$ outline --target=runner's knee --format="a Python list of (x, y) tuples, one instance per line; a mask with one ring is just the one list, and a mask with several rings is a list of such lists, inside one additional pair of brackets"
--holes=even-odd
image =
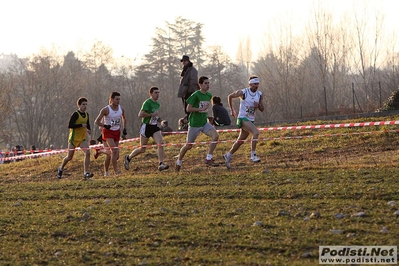
[(185, 146), (187, 150), (189, 150), (194, 146), (191, 144), (186, 144)]
[(252, 139), (258, 139), (259, 135), (259, 131), (257, 130), (258, 131), (254, 132)]

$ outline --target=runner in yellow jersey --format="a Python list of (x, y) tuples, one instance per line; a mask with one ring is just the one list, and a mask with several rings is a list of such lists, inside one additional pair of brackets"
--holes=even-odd
[(83, 97), (80, 97), (77, 102), (78, 110), (71, 115), (68, 127), (69, 127), (68, 148), (68, 153), (66, 157), (64, 157), (61, 166), (59, 166), (57, 173), (57, 178), (61, 179), (65, 165), (73, 158), (75, 152), (75, 148), (80, 147), (85, 154), (84, 165), (84, 178), (87, 179), (93, 177), (93, 174), (89, 172), (90, 156), (89, 142), (86, 138), (87, 134), (91, 135), (90, 128), (89, 115), (86, 111), (87, 107), (87, 99)]

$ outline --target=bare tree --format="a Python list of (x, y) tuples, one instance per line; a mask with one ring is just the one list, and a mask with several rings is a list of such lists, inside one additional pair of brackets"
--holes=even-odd
[[(12, 111), (12, 102), (11, 98), (12, 93), (15, 89), (15, 84), (10, 73), (4, 73), (0, 73), (0, 113), (3, 119), (3, 123), (10, 126), (9, 116)], [(13, 132), (12, 127), (8, 126), (3, 126), (0, 131), (0, 142), (3, 142), (7, 144), (11, 144)]]
[(85, 67), (91, 70), (91, 71), (95, 71), (102, 65), (106, 66), (107, 67), (112, 66), (114, 62), (113, 54), (113, 50), (110, 46), (105, 44), (101, 41), (97, 40), (93, 45), (90, 50), (85, 52), (83, 56), (83, 60), (85, 64)]
[(397, 51), (398, 46), (396, 41), (398, 38), (398, 34), (394, 32), (388, 39), (386, 43), (388, 43), (386, 47), (387, 47), (384, 69), (383, 73), (383, 77), (381, 79), (384, 86), (381, 86), (381, 98), (380, 103), (382, 103), (382, 99), (387, 99), (391, 95), (392, 91), (396, 90), (399, 86), (399, 54)]
[(293, 27), (289, 22), (281, 22), (277, 21), (275, 25), (271, 25), (271, 29), (266, 36), (267, 40), (265, 44), (264, 50), (268, 52), (254, 63), (253, 70), (261, 79), (261, 89), (265, 95), (265, 111), (257, 121), (261, 122), (265, 121), (286, 119), (300, 113), (301, 100), (302, 94), (297, 90), (298, 86), (296, 68), (299, 65), (302, 54), (303, 54), (301, 42), (293, 35)]
[(241, 40), (240, 40), (237, 52), (237, 54), (236, 58), (240, 66), (242, 66), (246, 71), (245, 76), (249, 76), (251, 72), (252, 54), (251, 40), (248, 36), (245, 41)]
[[(360, 4), (353, 7), (354, 18), (352, 24), (356, 34), (356, 52), (353, 53), (354, 63), (356, 69), (361, 79), (355, 79), (356, 84), (358, 85), (359, 95), (363, 95), (360, 100), (361, 104), (365, 105), (368, 110), (375, 110), (376, 106), (372, 103), (376, 101), (377, 93), (373, 92), (377, 82), (376, 77), (376, 70), (379, 68), (382, 45), (384, 16), (375, 7), (371, 7), (368, 2), (361, 2)], [(373, 19), (369, 20), (371, 16)]]
[(16, 84), (15, 90), (11, 96), (12, 100), (16, 103), (13, 107), (13, 111), (11, 115), (14, 125), (15, 142), (25, 145), (23, 146), (35, 145), (43, 148), (51, 143), (61, 145), (59, 137), (68, 134), (63, 132), (62, 127), (63, 123), (67, 130), (67, 121), (63, 121), (64, 113), (67, 109), (68, 103), (65, 99), (72, 98), (74, 99), (75, 91), (68, 86), (68, 81), (64, 79), (61, 73), (59, 63), (49, 57), (34, 56), (27, 65), (22, 59), (18, 68), (23, 71), (16, 71), (12, 74)]
[(335, 111), (339, 108), (345, 108), (350, 103), (344, 99), (350, 99), (348, 93), (351, 91), (343, 84), (350, 84), (347, 78), (348, 72), (347, 64), (349, 61), (349, 57), (352, 46), (351, 30), (347, 27), (348, 23), (347, 19), (336, 19), (327, 8), (319, 3), (312, 12), (312, 16), (306, 29), (307, 35), (307, 48), (312, 52), (302, 61), (302, 71), (307, 72), (307, 82), (310, 95), (316, 96), (311, 103), (306, 104), (312, 107), (308, 111), (312, 114), (323, 113), (327, 114)]

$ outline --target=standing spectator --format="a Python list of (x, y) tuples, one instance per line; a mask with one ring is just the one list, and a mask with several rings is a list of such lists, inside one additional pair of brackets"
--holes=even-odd
[(219, 136), (216, 130), (212, 125), (208, 123), (208, 109), (212, 103), (210, 103), (212, 96), (210, 92), (209, 94), (210, 83), (209, 79), (202, 75), (199, 79), (199, 85), (200, 89), (192, 94), (187, 100), (187, 111), (190, 112), (189, 119), (189, 126), (185, 145), (181, 149), (176, 162), (176, 166), (175, 170), (180, 171), (182, 163), (182, 160), (185, 155), (187, 151), (191, 149), (198, 135), (202, 132), (206, 135), (210, 137), (212, 141), (209, 147), (208, 153), (205, 160), (205, 163), (210, 166), (220, 166), (213, 161), (213, 153), (216, 147)]
[(172, 127), (171, 129), (168, 125), (168, 121), (167, 120), (163, 120), (162, 122), (161, 120), (161, 128), (162, 132), (173, 132)]
[[(225, 160), (227, 169), (231, 169), (231, 163), (230, 165), (232, 155), (237, 151), (250, 134), (252, 135), (251, 150), (250, 161), (257, 163), (261, 161), (256, 154), (256, 147), (259, 136), (259, 131), (254, 124), (256, 112), (256, 110), (263, 112), (264, 108), (262, 101), (263, 97), (262, 92), (258, 91), (259, 83), (259, 78), (256, 76), (250, 76), (249, 81), (249, 87), (241, 90), (238, 90), (228, 95), (228, 104), (231, 111), (231, 115), (237, 119), (237, 125), (240, 129), (240, 132), (238, 138), (231, 148), (228, 153), (223, 156)], [(232, 103), (232, 99), (240, 97), (240, 104), (238, 117)]]
[(119, 175), (119, 173), (117, 161), (119, 157), (119, 144), (121, 133), (121, 124), (124, 128), (123, 131), (123, 135), (127, 135), (125, 113), (124, 108), (120, 104), (121, 96), (119, 92), (112, 92), (109, 100), (109, 104), (100, 110), (100, 112), (95, 121), (95, 124), (100, 127), (102, 127), (102, 132), (103, 144), (107, 151), (110, 156), (107, 156), (104, 162), (104, 176), (109, 176), (109, 167), (111, 161), (114, 171), (114, 175)]
[(93, 177), (93, 173), (89, 173), (90, 156), (90, 152), (88, 140), (86, 138), (87, 134), (91, 135), (90, 134), (90, 126), (89, 115), (86, 111), (87, 107), (87, 99), (83, 97), (80, 97), (77, 102), (78, 110), (73, 113), (70, 118), (68, 128), (69, 126), (68, 149), (68, 153), (66, 157), (64, 157), (61, 166), (58, 167), (57, 176), (61, 180), (63, 172), (65, 166), (69, 161), (73, 159), (74, 154), (77, 147), (81, 148), (85, 154), (84, 165), (84, 180)]
[(212, 105), (213, 115), (213, 124), (217, 126), (227, 126), (231, 124), (231, 121), (228, 112), (221, 102), (221, 98), (217, 96), (213, 96), (212, 98), (212, 102), (213, 106)]
[(196, 68), (194, 68), (193, 63), (189, 60), (189, 56), (185, 55), (184, 54), (181, 60), (183, 67), (180, 77), (180, 83), (178, 93), (178, 98), (181, 98), (183, 103), (184, 108), (184, 112), (188, 115), (189, 113), (187, 110), (187, 100), (191, 95), (191, 94), (199, 89), (198, 84), (198, 72)]
[(159, 110), (160, 104), (158, 100), (160, 92), (159, 88), (155, 87), (151, 87), (149, 91), (150, 98), (149, 98), (143, 102), (141, 109), (138, 115), (142, 120), (142, 124), (140, 128), (140, 147), (132, 151), (130, 155), (125, 155), (124, 160), (124, 165), (126, 170), (129, 170), (129, 164), (131, 159), (142, 153), (146, 152), (146, 146), (148, 143), (150, 137), (152, 137), (158, 146), (158, 157), (159, 161), (158, 170), (160, 171), (168, 169), (170, 167), (164, 163), (164, 152), (163, 139), (160, 128), (158, 126), (158, 122), (161, 122), (162, 120), (159, 115)]

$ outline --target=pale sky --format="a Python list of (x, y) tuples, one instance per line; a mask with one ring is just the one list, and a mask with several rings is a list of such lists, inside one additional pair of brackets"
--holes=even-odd
[[(178, 16), (197, 22), (204, 23), (203, 34), (205, 38), (205, 45), (220, 45), (227, 54), (234, 60), (240, 40), (250, 37), (255, 56), (262, 42), (262, 38), (269, 22), (283, 16), (291, 18), (300, 25), (306, 21), (309, 12), (315, 1), (311, 0), (240, 0), (203, 0), (199, 1), (167, 0), (37, 0), (0, 0), (0, 37), (0, 54), (16, 54), (20, 57), (31, 55), (39, 52), (41, 48), (49, 49), (53, 46), (58, 47), (63, 50), (76, 52), (80, 49), (89, 49), (96, 39), (111, 47), (114, 51), (114, 57), (124, 56), (129, 58), (140, 57), (150, 51), (151, 39), (155, 34), (155, 27), (165, 28), (165, 22), (173, 23)], [(399, 27), (399, 22), (394, 20), (397, 15), (399, 4), (399, 0), (323, 0), (339, 13), (354, 7), (354, 3), (361, 1), (366, 1), (379, 6), (386, 17), (387, 22)]]

